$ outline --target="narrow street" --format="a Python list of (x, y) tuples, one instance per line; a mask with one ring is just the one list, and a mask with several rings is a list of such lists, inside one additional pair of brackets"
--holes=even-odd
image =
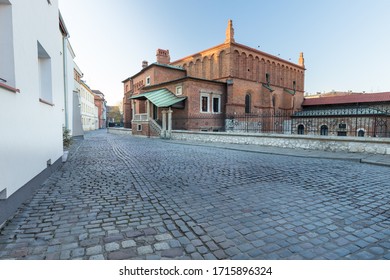
[(67, 162), (45, 182), (40, 191), (20, 209), (13, 219), (0, 230), (0, 259), (282, 259), (390, 259), (390, 191), (389, 168), (348, 161), (272, 155), (222, 149), (214, 147), (185, 145), (162, 140), (107, 134), (105, 129), (88, 133), (84, 138), (73, 145)]

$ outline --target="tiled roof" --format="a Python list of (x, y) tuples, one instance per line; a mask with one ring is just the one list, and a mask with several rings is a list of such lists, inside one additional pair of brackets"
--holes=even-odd
[(381, 92), (383, 93), (360, 94), (354, 94), (335, 96), (320, 97), (310, 98), (305, 98), (304, 102), (303, 102), (302, 106), (328, 105), (341, 104), (365, 103), (382, 102), (390, 102), (390, 92)]

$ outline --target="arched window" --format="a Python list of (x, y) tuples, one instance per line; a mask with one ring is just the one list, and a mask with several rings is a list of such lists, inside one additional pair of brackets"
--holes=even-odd
[(251, 113), (251, 96), (250, 94), (246, 94), (245, 99), (245, 113), (247, 114)]
[(301, 125), (298, 125), (298, 127), (297, 131), (299, 135), (303, 135), (304, 133), (304, 129), (305, 129), (303, 124), (299, 124)]
[(364, 137), (365, 135), (365, 133), (363, 129), (360, 129), (358, 132), (358, 137)]
[(326, 125), (322, 125), (320, 129), (320, 135), (328, 135), (328, 127)]

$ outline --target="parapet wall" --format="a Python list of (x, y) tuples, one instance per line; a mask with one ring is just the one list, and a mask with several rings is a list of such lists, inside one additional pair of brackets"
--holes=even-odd
[(380, 154), (386, 154), (390, 155), (390, 139), (386, 138), (351, 137), (331, 136), (292, 135), (276, 134), (259, 134), (237, 133), (215, 132), (181, 131), (172, 131), (171, 139), (176, 140), (183, 140), (205, 142), (213, 142), (239, 144), (247, 144), (288, 148), (293, 148), (330, 151), (335, 152), (341, 151), (355, 153)]

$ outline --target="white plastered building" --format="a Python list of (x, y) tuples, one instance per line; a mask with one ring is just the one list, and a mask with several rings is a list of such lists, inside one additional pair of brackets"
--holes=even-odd
[(64, 121), (64, 98), (65, 90), (63, 46), (64, 39), (60, 27), (58, 0), (35, 0), (31, 1), (13, 0), (0, 0), (0, 119), (2, 120), (0, 142), (0, 225), (14, 213), (21, 203), (28, 199), (56, 167), (60, 166), (63, 153), (62, 133)]

